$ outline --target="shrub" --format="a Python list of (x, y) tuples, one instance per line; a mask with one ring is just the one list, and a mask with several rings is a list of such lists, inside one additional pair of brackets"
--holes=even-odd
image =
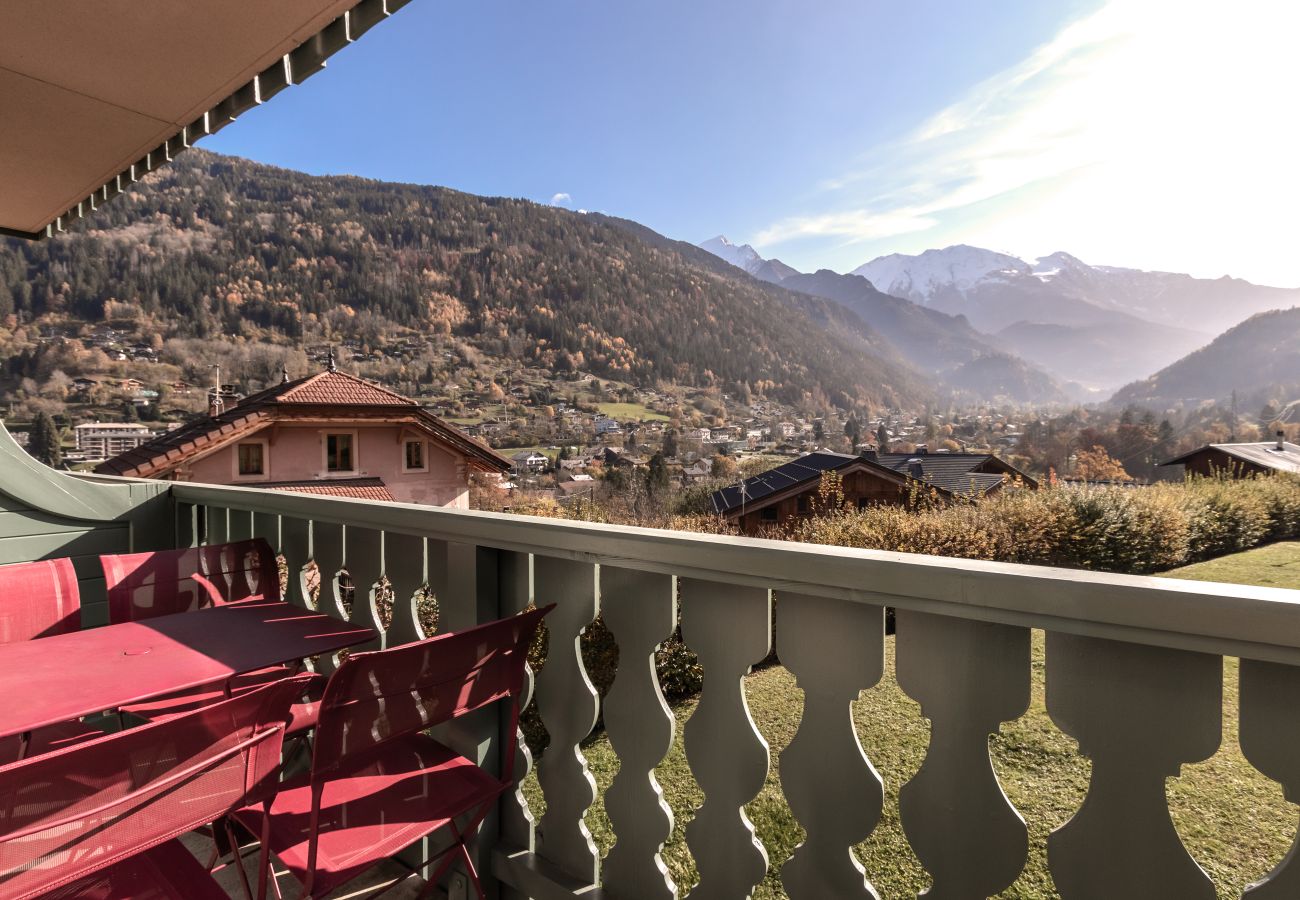
[(1165, 570), (1185, 563), (1254, 547), (1264, 541), (1300, 536), (1300, 477), (1279, 476), (1239, 480), (1194, 478), (1180, 484), (1161, 484), (1143, 488), (1069, 486), (1031, 491), (1010, 488), (982, 501), (949, 504), (917, 503), (908, 508), (885, 505), (866, 509), (832, 509), (824, 515), (797, 520), (785, 526), (784, 537), (797, 541), (915, 553), (1140, 574)]
[(1187, 560), (1188, 532), (1186, 515), (1175, 497), (1160, 489), (1094, 488), (1067, 488), (1063, 490), (1068, 500), (1069, 529), (1062, 548), (1062, 562), (1067, 566), (1113, 572), (1143, 574), (1174, 567)]
[(1184, 508), (1187, 514), (1189, 531), (1189, 559), (1201, 560), (1246, 549), (1259, 543), (1270, 532), (1269, 506), (1254, 479), (1235, 481), (1218, 478), (1190, 480), (1184, 487)]

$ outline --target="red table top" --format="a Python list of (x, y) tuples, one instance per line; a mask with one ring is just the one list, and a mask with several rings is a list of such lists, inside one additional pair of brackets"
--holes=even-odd
[(15, 643), (0, 645), (0, 738), (191, 688), (225, 680), (229, 676), (333, 651), (374, 639), (376, 631), (282, 602), (239, 603)]

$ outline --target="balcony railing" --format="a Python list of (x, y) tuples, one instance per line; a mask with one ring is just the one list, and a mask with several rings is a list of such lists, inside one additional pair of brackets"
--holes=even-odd
[[(1031, 629), (1046, 631), (1048, 713), (1093, 762), (1087, 800), (1049, 842), (1050, 873), (1064, 898), (1214, 898), (1214, 887), (1181, 845), (1166, 808), (1165, 779), (1216, 752), (1222, 738), (1223, 656), (1240, 657), (1240, 742), (1248, 761), (1300, 798), (1300, 592), (990, 563), (190, 484), (95, 483), (43, 471), (40, 488), (0, 475), (13, 515), (39, 522), (78, 520), (91, 533), (124, 525), (135, 549), (263, 536), (279, 549), (288, 564), (291, 601), (309, 604), (317, 571), (321, 608), (377, 628), (388, 646), (422, 637), (415, 602), (426, 582), (440, 601), (440, 629), (454, 629), (553, 601), (547, 664), (536, 686), (537, 706), (551, 741), (535, 772), (546, 801), (544, 816), (533, 818), (521, 793), (508, 797), (478, 835), (476, 854), (502, 898), (673, 898), (687, 893), (674, 886), (659, 855), (673, 824), (653, 772), (670, 748), (676, 724), (654, 677), (653, 651), (677, 626), (704, 666), (703, 693), (683, 735), (688, 761), (706, 799), (685, 832), (700, 878), (692, 898), (744, 898), (773, 868), (794, 900), (874, 896), (850, 849), (872, 833), (884, 792), (854, 732), (849, 705), (884, 675), (885, 607), (897, 610), (897, 681), (932, 723), (926, 763), (903, 789), (900, 818), (912, 849), (933, 880), (928, 898), (981, 898), (1013, 883), (1027, 860), (1027, 827), (1002, 791), (989, 757), (988, 735), (1026, 713), (1031, 695)], [(780, 761), (784, 795), (807, 837), (789, 859), (769, 859), (743, 809), (762, 788), (770, 763), (768, 748), (749, 715), (742, 677), (774, 649), (805, 693), (802, 724)], [(578, 638), (600, 612), (620, 647), (619, 671), (603, 706), (604, 727), (621, 767), (603, 799), (617, 842), (602, 860), (583, 819), (598, 794), (580, 747), (598, 722), (598, 698), (584, 670)], [(503, 721), (479, 716), (444, 739), (491, 766)], [(1300, 897), (1300, 855), (1293, 851), (1249, 898)], [(13, 560), (17, 529), (12, 521), (0, 543), (0, 560)], [(395, 599), (390, 618), (377, 600), (382, 583)], [(44, 555), (60, 555), (56, 538), (38, 544)], [(338, 585), (342, 571), (354, 587), (350, 603)], [(523, 750), (516, 771), (524, 778), (533, 765)], [(781, 603), (774, 648), (773, 597)]]

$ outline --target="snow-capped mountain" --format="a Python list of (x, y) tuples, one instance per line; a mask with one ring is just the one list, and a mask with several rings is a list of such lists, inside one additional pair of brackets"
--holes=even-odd
[(1199, 279), (1183, 274), (1091, 265), (1064, 251), (1055, 252), (1031, 263), (1007, 254), (961, 244), (913, 255), (893, 254), (877, 258), (852, 271), (869, 279), (877, 289), (950, 313), (967, 315), (976, 328), (992, 333), (1022, 322), (1063, 325), (1098, 325), (1116, 322), (1115, 315), (1139, 318), (1158, 325), (1195, 329), (1210, 337), (1261, 311), (1300, 303), (1300, 291), (1260, 286), (1232, 278)]
[(895, 254), (879, 257), (855, 269), (850, 273), (867, 278), (878, 290), (926, 305), (937, 295), (951, 292), (964, 293), (990, 280), (998, 280), (1026, 275), (1031, 269), (1024, 261), (1009, 255), (966, 245), (957, 245), (939, 250), (927, 250), (918, 255)]
[(765, 261), (750, 244), (736, 245), (723, 235), (719, 235), (697, 245), (729, 263), (753, 274)]
[(780, 284), (783, 279), (801, 273), (777, 259), (764, 259), (750, 244), (737, 245), (722, 234), (696, 245), (734, 266), (741, 268), (758, 279), (774, 284)]

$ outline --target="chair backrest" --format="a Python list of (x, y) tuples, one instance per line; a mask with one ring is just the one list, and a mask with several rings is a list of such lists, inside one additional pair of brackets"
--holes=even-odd
[(114, 624), (193, 610), (223, 603), (255, 598), (278, 601), (281, 597), (278, 563), (272, 549), (265, 540), (259, 538), (229, 543), (166, 551), (100, 556), (106, 580), (110, 622)]
[(275, 790), (282, 740), (291, 701), (304, 690), (307, 678), (302, 676), (272, 683), (205, 708), (0, 767), (0, 899), (9, 900), (39, 896), (215, 820), (246, 802), (258, 802)]
[[(371, 749), (386, 742), (449, 721), (506, 698), (514, 697), (516, 716), (529, 645), (552, 605), (457, 632), (448, 633), (386, 650), (353, 654), (330, 677), (322, 698), (314, 745), (313, 774), (327, 773), (340, 767), (348, 757)], [(512, 763), (512, 748), (502, 758)]]
[(80, 628), (80, 603), (78, 582), (71, 560), (62, 558), (35, 562), (0, 566), (0, 644), (22, 641), (75, 631)]

